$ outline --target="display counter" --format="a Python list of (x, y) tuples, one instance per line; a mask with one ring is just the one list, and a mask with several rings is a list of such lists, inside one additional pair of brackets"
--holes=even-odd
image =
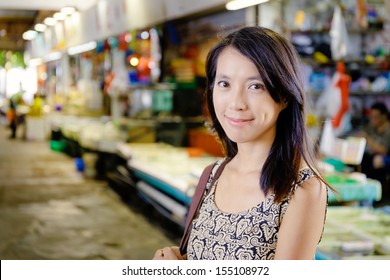
[(70, 141), (77, 143), (83, 148), (92, 151), (113, 153), (117, 152), (116, 146), (119, 142), (142, 143), (149, 143), (162, 142), (171, 144), (171, 145), (180, 147), (187, 143), (186, 136), (186, 130), (195, 127), (202, 126), (204, 121), (203, 117), (190, 117), (184, 118), (172, 116), (161, 116), (149, 119), (121, 118), (113, 120), (109, 117), (104, 116), (100, 117), (92, 117), (58, 114), (51, 115), (49, 124), (52, 131), (60, 131), (63, 137)]
[(199, 178), (204, 168), (218, 159), (202, 152), (202, 150), (194, 148), (176, 147), (163, 143), (149, 143), (145, 144), (133, 143), (120, 143), (117, 147), (122, 156), (128, 159), (128, 166), (134, 171), (135, 175), (147, 183), (152, 185), (163, 192), (171, 196), (184, 205), (189, 205), (195, 190)]
[[(216, 161), (219, 158), (202, 154), (201, 150), (174, 147), (163, 143), (140, 144), (134, 143), (120, 143), (117, 148), (122, 157), (126, 158), (128, 167), (139, 181), (135, 185), (143, 199), (149, 202), (162, 214), (178, 224), (184, 227), (185, 217), (199, 178), (204, 167)], [(322, 239), (316, 252), (316, 259), (390, 259), (390, 215), (382, 211), (368, 207), (328, 206), (327, 217)], [(325, 176), (338, 193), (329, 192), (329, 202), (352, 201), (371, 201), (380, 199), (381, 189), (380, 183), (374, 180), (358, 181), (347, 174), (333, 173)]]
[(197, 183), (204, 168), (217, 160), (217, 158), (204, 153), (200, 148), (195, 148), (175, 147), (171, 145), (163, 143), (120, 143), (117, 147), (120, 154), (128, 160), (128, 166), (133, 172), (137, 179), (143, 182), (136, 185), (138, 189), (144, 196), (150, 202), (155, 205), (158, 210), (179, 224), (184, 226), (184, 219), (196, 188)]
[(53, 131), (60, 131), (63, 137), (70, 141), (77, 143), (80, 147), (91, 151), (113, 153), (117, 153), (116, 145), (121, 142), (131, 141), (132, 142), (143, 142), (148, 143), (155, 141), (154, 132), (155, 122), (147, 120), (123, 119), (114, 120), (114, 121), (107, 117), (85, 117), (59, 114), (52, 117), (51, 119), (50, 126)]
[[(147, 184), (150, 191), (153, 189), (166, 197), (170, 204), (174, 203), (182, 205), (186, 207), (190, 205), (196, 186), (202, 171), (207, 165), (216, 161), (218, 157), (211, 156), (204, 154), (199, 154), (195, 156), (189, 153), (202, 150), (187, 148), (181, 148), (162, 143), (121, 143), (116, 147), (123, 158), (127, 159), (127, 164), (137, 178)], [(360, 202), (363, 204), (369, 204), (376, 200), (380, 200), (381, 196), (381, 185), (378, 181), (369, 179), (362, 181), (355, 180), (348, 177), (348, 174), (333, 174), (324, 177), (331, 183), (337, 193), (329, 192), (329, 203), (344, 202)], [(154, 199), (154, 203), (164, 204), (162, 197), (156, 195)]]
[(330, 175), (325, 175), (325, 178), (330, 185), (336, 190), (336, 193), (329, 191), (329, 195), (328, 199), (329, 203), (354, 202), (360, 202), (367, 205), (372, 205), (372, 202), (381, 200), (382, 188), (381, 184), (379, 181), (367, 178), (360, 180), (353, 179), (350, 174), (334, 173)]
[(319, 259), (390, 259), (390, 215), (380, 209), (375, 209), (367, 207), (329, 206), (327, 212), (327, 216), (322, 239), (318, 246), (316, 257)]
[[(188, 204), (191, 200), (193, 190), (188, 188), (188, 186), (195, 186), (202, 170), (210, 163), (218, 158), (213, 156), (192, 157), (188, 155), (188, 148), (180, 148), (165, 144), (159, 143), (152, 143), (150, 144), (119, 144), (118, 149), (125, 158), (129, 159), (128, 164), (130, 168), (144, 180), (169, 193), (183, 203)], [(346, 174), (334, 174), (326, 175), (325, 178), (337, 192), (329, 191), (329, 202), (372, 201), (377, 201), (381, 199), (381, 185), (379, 181), (370, 179), (360, 181), (352, 179)]]

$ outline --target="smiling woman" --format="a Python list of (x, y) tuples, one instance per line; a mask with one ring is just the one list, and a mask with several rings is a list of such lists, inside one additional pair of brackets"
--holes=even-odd
[[(220, 54), (217, 65), (217, 69), (213, 92), (213, 101), (216, 115), (223, 129), (232, 141), (238, 143), (243, 143), (251, 141), (261, 140), (267, 138), (271, 141), (274, 139), (276, 131), (275, 123), (280, 112), (283, 108), (283, 104), (276, 103), (268, 92), (256, 67), (251, 61), (234, 48), (228, 47)], [(235, 66), (240, 64), (240, 68)]]
[(317, 244), (321, 239), (325, 220), (327, 201), (327, 185), (317, 170), (305, 126), (305, 98), (297, 55), (292, 45), (281, 35), (269, 29), (260, 27), (244, 27), (226, 37), (211, 50), (206, 61), (206, 101), (212, 124), (225, 150), (226, 157), (204, 171), (207, 181), (198, 185), (205, 190), (199, 205), (194, 198), (189, 213), (193, 213), (193, 209), (198, 209), (194, 218), (190, 215), (180, 248), (164, 248), (162, 257), (157, 251), (154, 259), (268, 259), (314, 259)]

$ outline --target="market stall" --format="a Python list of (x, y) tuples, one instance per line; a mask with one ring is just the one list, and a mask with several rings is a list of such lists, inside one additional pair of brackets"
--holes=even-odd
[[(163, 143), (120, 143), (117, 147), (119, 152), (127, 161), (127, 166), (133, 173), (137, 180), (143, 181), (142, 185), (138, 187), (140, 191), (145, 193), (145, 196), (151, 195), (154, 197), (149, 197), (154, 204), (159, 205), (164, 204), (164, 201), (169, 201), (173, 203), (188, 207), (192, 199), (196, 185), (204, 168), (218, 159), (217, 157), (207, 155), (200, 149), (192, 148), (176, 147)], [(381, 199), (381, 186), (378, 181), (369, 179), (358, 181), (347, 174), (339, 173), (332, 173), (325, 176), (337, 193), (329, 192), (329, 203), (338, 203), (343, 202), (347, 203), (356, 202), (366, 205)], [(185, 214), (182, 208), (179, 216), (184, 218)], [(178, 219), (180, 225), (183, 221), (182, 219)], [(148, 188), (149, 192), (143, 190)]]
[(214, 162), (218, 158), (205, 154), (202, 149), (195, 148), (177, 147), (164, 143), (120, 143), (117, 147), (120, 154), (128, 160), (127, 164), (135, 176), (136, 185), (135, 186), (142, 196), (163, 214), (183, 227), (185, 217), (199, 178), (204, 167)]
[(389, 259), (390, 255), (390, 215), (383, 210), (364, 207), (333, 206), (328, 208), (326, 222), (322, 239), (318, 246), (316, 257), (320, 259)]

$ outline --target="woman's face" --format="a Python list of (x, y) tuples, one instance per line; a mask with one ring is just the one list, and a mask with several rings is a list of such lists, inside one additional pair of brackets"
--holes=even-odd
[(386, 123), (387, 118), (386, 115), (381, 113), (382, 112), (376, 109), (372, 109), (369, 117), (369, 121), (371, 125), (374, 129), (378, 129), (379, 128), (385, 123)]
[(217, 117), (227, 135), (233, 142), (240, 143), (267, 141), (273, 142), (276, 130), (276, 122), (279, 114), (284, 107), (273, 100), (265, 86), (259, 73), (256, 67), (249, 59), (233, 48), (228, 47), (220, 53), (217, 61), (216, 76), (213, 91), (213, 103)]

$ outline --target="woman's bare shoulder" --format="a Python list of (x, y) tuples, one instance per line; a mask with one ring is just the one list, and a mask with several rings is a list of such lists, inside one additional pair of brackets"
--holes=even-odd
[(327, 194), (327, 185), (316, 176), (314, 176), (310, 178), (301, 183), (297, 189), (296, 189), (294, 194), (293, 199), (301, 204), (307, 205), (310, 204), (315, 203), (322, 202), (326, 204)]

